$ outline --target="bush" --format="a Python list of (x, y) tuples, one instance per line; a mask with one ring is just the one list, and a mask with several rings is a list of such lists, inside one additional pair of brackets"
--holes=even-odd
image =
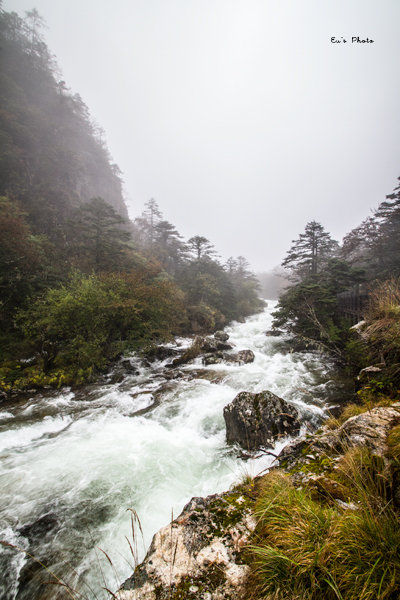
[(43, 379), (43, 373), (47, 375), (54, 370), (58, 372), (68, 371), (64, 378), (69, 381), (73, 372), (80, 380), (88, 379), (95, 370), (101, 370), (125, 350), (139, 348), (155, 341), (169, 338), (181, 314), (181, 294), (169, 280), (161, 280), (146, 273), (136, 272), (98, 276), (94, 274), (88, 276), (76, 271), (71, 274), (67, 284), (49, 290), (34, 302), (30, 308), (19, 313), (19, 322), (25, 334), (30, 340), (38, 358), (35, 376), (40, 386)]

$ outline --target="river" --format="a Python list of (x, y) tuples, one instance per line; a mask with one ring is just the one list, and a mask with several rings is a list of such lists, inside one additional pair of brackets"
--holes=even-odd
[[(255, 354), (255, 362), (244, 365), (224, 364), (202, 367), (200, 359), (181, 368), (182, 378), (165, 379), (165, 365), (170, 359), (145, 365), (135, 356), (128, 357), (136, 373), (126, 373), (115, 383), (106, 381), (75, 392), (67, 389), (35, 396), (0, 408), (0, 539), (21, 549), (0, 548), (0, 599), (39, 600), (71, 597), (62, 586), (42, 585), (53, 577), (32, 559), (31, 554), (90, 600), (111, 597), (102, 587), (114, 590), (132, 573), (135, 563), (130, 547), (137, 545), (137, 559), (142, 559), (154, 533), (177, 515), (192, 496), (202, 496), (225, 490), (248, 474), (255, 475), (270, 465), (274, 458), (269, 455), (246, 461), (236, 449), (226, 445), (223, 408), (238, 392), (269, 390), (298, 406), (303, 413), (305, 424), (318, 421), (325, 413), (329, 396), (335, 385), (329, 378), (328, 365), (318, 355), (282, 351), (282, 339), (264, 335), (270, 329), (274, 302), (265, 311), (226, 329), (236, 350), (251, 349)], [(137, 522), (133, 541), (130, 509), (137, 511), (143, 532), (143, 540)], [(176, 342), (183, 347), (191, 341), (182, 339)], [(274, 451), (279, 451), (288, 440), (282, 440)]]

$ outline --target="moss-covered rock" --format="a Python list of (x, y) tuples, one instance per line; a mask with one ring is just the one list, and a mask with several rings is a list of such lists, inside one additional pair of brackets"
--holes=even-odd
[(252, 511), (254, 499), (251, 486), (242, 485), (226, 493), (213, 495), (206, 498), (193, 498), (185, 507), (181, 515), (169, 525), (157, 532), (143, 563), (138, 567), (132, 577), (126, 581), (117, 595), (119, 600), (186, 600), (195, 599), (212, 600), (237, 599), (241, 598), (249, 568), (246, 563), (244, 549), (255, 526)]

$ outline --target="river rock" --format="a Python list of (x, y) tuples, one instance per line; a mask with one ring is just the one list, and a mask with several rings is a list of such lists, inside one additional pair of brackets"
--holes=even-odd
[(205, 337), (201, 347), (201, 351), (208, 353), (217, 352), (223, 350), (230, 350), (234, 347), (232, 345), (226, 342), (226, 340), (221, 340), (218, 338)]
[(226, 427), (227, 443), (237, 443), (246, 450), (255, 450), (261, 447), (273, 447), (275, 440), (284, 435), (290, 435), (298, 432), (300, 427), (299, 413), (293, 406), (269, 391), (264, 391), (260, 393), (240, 392), (231, 403), (224, 408), (224, 416)]
[(216, 331), (214, 334), (214, 338), (222, 342), (226, 342), (229, 338), (229, 335), (225, 332), (221, 330), (220, 331)]
[(241, 364), (246, 364), (254, 362), (255, 357), (254, 353), (250, 350), (242, 350), (234, 354), (225, 354), (224, 358), (226, 362), (233, 362)]
[(222, 363), (223, 359), (223, 355), (222, 352), (217, 351), (219, 352), (211, 353), (207, 353), (203, 356), (202, 361), (204, 365), (209, 365), (218, 364)]
[(254, 501), (245, 491), (242, 486), (231, 491), (202, 498), (193, 498), (186, 506), (178, 518), (155, 534), (148, 552), (142, 564), (137, 567), (133, 576), (126, 581), (116, 595), (118, 600), (169, 600), (180, 598), (187, 600), (244, 600), (244, 585), (249, 569), (243, 557), (243, 550), (256, 526), (251, 511)]
[(43, 538), (50, 532), (58, 528), (59, 528), (60, 524), (57, 515), (54, 513), (49, 513), (41, 516), (36, 520), (19, 528), (19, 532), (22, 536), (27, 538), (31, 542), (39, 538)]
[(170, 363), (165, 366), (168, 368), (173, 368), (187, 363), (191, 361), (201, 354), (203, 350), (204, 338), (200, 336), (196, 336), (193, 342), (189, 348), (187, 348), (183, 354), (177, 358), (176, 358)]
[(183, 353), (177, 348), (172, 347), (168, 346), (158, 345), (151, 348), (146, 354), (147, 358), (150, 360), (164, 360), (170, 357), (175, 357)]
[(130, 360), (128, 359), (124, 359), (120, 361), (119, 366), (127, 373), (134, 374), (138, 374), (138, 371), (136, 366), (132, 364)]

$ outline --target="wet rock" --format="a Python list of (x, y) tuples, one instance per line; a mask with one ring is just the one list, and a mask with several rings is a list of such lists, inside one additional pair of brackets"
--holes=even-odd
[(208, 353), (217, 352), (219, 343), (216, 339), (210, 337), (206, 337), (205, 339), (204, 337), (201, 347), (201, 351), (204, 352)]
[(196, 336), (192, 344), (182, 355), (175, 359), (170, 363), (166, 365), (168, 369), (169, 368), (173, 368), (177, 366), (180, 366), (189, 362), (201, 354), (203, 350), (204, 343), (204, 339), (200, 336)]
[(244, 584), (249, 568), (245, 563), (242, 553), (256, 524), (250, 512), (254, 501), (240, 488), (229, 492), (213, 495), (206, 498), (193, 498), (186, 506), (178, 518), (155, 534), (149, 550), (142, 564), (137, 567), (133, 576), (127, 580), (117, 594), (118, 600), (168, 600), (173, 598), (220, 600), (239, 600), (244, 598)]
[(208, 353), (203, 356), (202, 361), (204, 365), (208, 365), (219, 364), (223, 362), (223, 356), (222, 352), (217, 352), (213, 353)]
[(218, 341), (217, 345), (217, 349), (220, 351), (223, 350), (228, 351), (233, 349), (233, 345), (229, 344), (230, 343), (222, 342)]
[(225, 342), (229, 339), (229, 335), (225, 332), (221, 330), (220, 331), (216, 331), (214, 334), (214, 338), (218, 340), (218, 341)]
[(133, 365), (129, 359), (125, 359), (121, 361), (120, 360), (119, 366), (127, 373), (136, 375), (138, 373), (137, 368)]
[(174, 357), (178, 356), (182, 353), (179, 349), (167, 346), (159, 345), (150, 349), (146, 354), (147, 358), (150, 360), (164, 360), (170, 357)]
[(109, 377), (108, 382), (112, 384), (116, 384), (123, 383), (121, 382), (125, 379), (126, 373), (120, 372), (115, 372)]
[(279, 397), (268, 391), (258, 393), (242, 392), (237, 395), (233, 401), (224, 408), (224, 417), (226, 425), (227, 439), (228, 443), (237, 443), (246, 450), (255, 450), (261, 447), (272, 447), (277, 439), (282, 436), (297, 433), (300, 427), (299, 414), (295, 408)]
[(178, 370), (165, 370), (163, 373), (163, 377), (168, 380), (178, 379), (184, 377), (185, 375), (182, 371)]
[(250, 350), (242, 350), (235, 354), (228, 354), (224, 355), (224, 359), (228, 362), (232, 362), (242, 364), (246, 364), (251, 363), (254, 361), (255, 357), (254, 353)]
[(254, 361), (255, 357), (254, 353), (250, 350), (242, 350), (237, 353), (237, 359), (239, 363), (244, 364), (252, 363)]
[(25, 525), (18, 530), (21, 535), (29, 540), (31, 543), (36, 540), (41, 539), (47, 535), (47, 534), (60, 526), (59, 521), (56, 514), (52, 513), (47, 514), (43, 515), (36, 520), (31, 523)]

